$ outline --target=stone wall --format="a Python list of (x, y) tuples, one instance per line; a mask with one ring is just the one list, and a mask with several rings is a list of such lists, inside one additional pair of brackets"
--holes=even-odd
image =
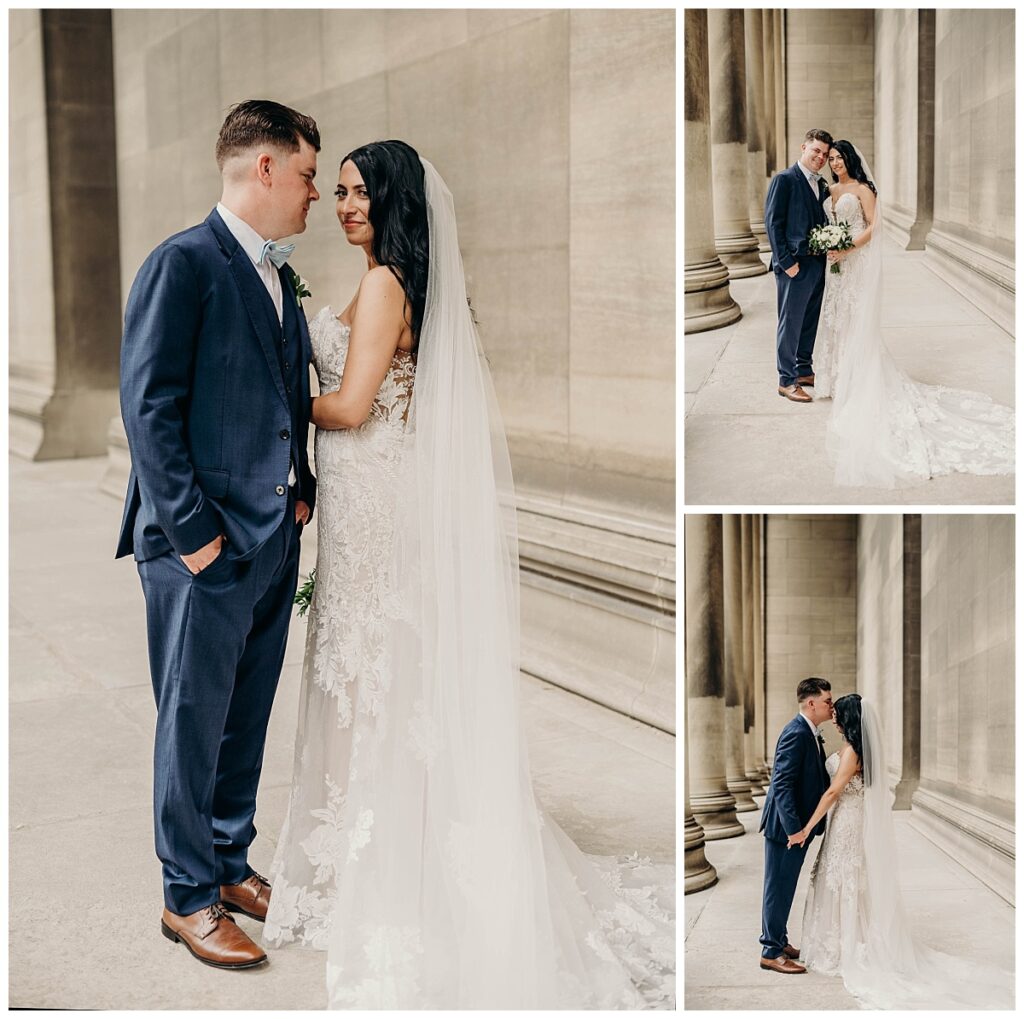
[[(770, 763), (779, 731), (797, 711), (796, 688), (800, 680), (814, 675), (830, 680), (834, 699), (846, 693), (857, 692), (857, 517), (851, 516), (773, 514), (766, 517), (766, 729), (767, 757)], [(839, 740), (830, 726), (824, 727), (828, 752), (838, 749)]]
[[(269, 94), (316, 117), (324, 141), (318, 182), (322, 195), (291, 261), (311, 284), (310, 310), (347, 304), (364, 268), (361, 253), (349, 248), (335, 218), (331, 196), (341, 156), (359, 144), (386, 137), (404, 137), (437, 166), (454, 194), (470, 291), (509, 436), (520, 500), (525, 668), (666, 729), (674, 729), (674, 189), (674, 11), (558, 10), (114, 10), (112, 21), (117, 153), (102, 163), (116, 179), (120, 237), (119, 285), (123, 302), (143, 258), (163, 238), (205, 218), (221, 193), (213, 152), (218, 127), (232, 102)], [(46, 175), (22, 160), (40, 149), (43, 87), (38, 13), (15, 11), (11, 40), (17, 116), (13, 122), (12, 187), (24, 198), (13, 221), (26, 246), (10, 273), (12, 295), (32, 277), (32, 299), (12, 306), (12, 347), (29, 370), (50, 371), (61, 358), (50, 356)], [(128, 470), (127, 446), (116, 410), (116, 389), (107, 388), (108, 403), (93, 415), (102, 441), (111, 426), (106, 491), (122, 496)], [(91, 362), (116, 382), (118, 297), (108, 347)]]
[(1015, 675), (1014, 664), (1014, 515), (972, 516), (922, 516), (921, 681), (921, 785), (914, 795), (912, 817), (925, 833), (1009, 900), (1013, 900), (1015, 763), (1014, 746)]
[(1015, 58), (1014, 41), (1015, 11), (1011, 10), (941, 10), (935, 14), (935, 197), (934, 225), (926, 240), (929, 263), (937, 273), (972, 300), (1006, 330), (1012, 332), (1014, 315), (1015, 159)]
[(874, 15), (871, 10), (832, 7), (821, 9), (786, 9), (785, 14), (785, 41), (784, 64), (786, 83), (787, 164), (791, 165), (798, 157), (805, 132), (811, 128), (825, 128), (835, 137), (849, 139), (861, 150), (874, 169), (875, 139), (875, 78)]

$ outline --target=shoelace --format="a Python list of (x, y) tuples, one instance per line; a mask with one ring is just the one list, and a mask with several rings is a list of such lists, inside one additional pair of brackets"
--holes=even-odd
[(235, 922), (233, 916), (219, 903), (215, 903), (207, 907), (210, 922), (215, 923), (221, 919), (226, 919)]
[(253, 871), (248, 880), (254, 878), (262, 885), (270, 887), (270, 882), (265, 878), (257, 872)]

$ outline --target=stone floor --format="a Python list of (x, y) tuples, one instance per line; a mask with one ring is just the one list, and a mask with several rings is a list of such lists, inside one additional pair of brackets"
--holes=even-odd
[[(744, 316), (730, 327), (685, 336), (685, 492), (687, 505), (858, 505), (899, 504), (990, 505), (1014, 503), (1014, 478), (954, 474), (895, 490), (835, 486), (825, 449), (825, 429), (832, 402), (827, 399), (803, 406), (777, 396), (775, 341), (777, 323), (775, 282), (771, 274), (731, 282), (731, 291)], [(901, 368), (916, 381), (982, 392), (1007, 405), (1014, 404), (1014, 354), (1012, 338), (926, 267), (923, 252), (906, 252), (889, 242), (885, 248), (884, 340)]]
[[(802, 1010), (821, 1011), (862, 1008), (840, 980), (811, 973), (791, 978), (759, 969), (764, 838), (757, 833), (761, 809), (738, 815), (746, 828), (745, 836), (706, 843), (706, 857), (718, 870), (719, 882), (707, 890), (685, 896), (685, 1009)], [(914, 829), (906, 812), (894, 813), (900, 886), (915, 938), (936, 949), (959, 956), (965, 962), (984, 960), (1011, 972), (1014, 964), (1015, 909)], [(788, 927), (791, 943), (799, 947), (802, 918), (810, 871), (822, 840), (815, 839), (803, 866)]]
[[(298, 950), (272, 955), (269, 967), (229, 974), (203, 966), (159, 935), (160, 869), (152, 845), (150, 793), (154, 706), (148, 675), (142, 593), (133, 562), (112, 558), (122, 507), (97, 489), (104, 462), (88, 460), (34, 464), (12, 459), (10, 469), (10, 725), (9, 1006), (60, 1009), (320, 1009), (325, 1003), (323, 954)], [(583, 848), (596, 854), (639, 851), (663, 862), (674, 859), (674, 740), (670, 736), (526, 676), (522, 688), (538, 797)], [(270, 727), (251, 860), (256, 870), (268, 871), (286, 806), (305, 625), (296, 616)], [(303, 574), (313, 566), (311, 542), (303, 552)], [(260, 925), (241, 917), (241, 924), (255, 934)]]

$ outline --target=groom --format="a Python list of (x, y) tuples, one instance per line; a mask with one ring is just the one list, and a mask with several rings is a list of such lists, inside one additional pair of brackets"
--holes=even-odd
[(162, 933), (208, 966), (235, 969), (259, 965), (267, 956), (240, 928), (228, 910), (264, 920), (271, 888), (247, 863), (268, 720), (282, 664), (297, 579), (301, 525), (309, 521), (317, 488), (308, 463), (310, 341), (299, 299), (299, 279), (284, 261), (293, 248), (275, 241), (304, 231), (310, 203), (320, 198), (313, 182), (321, 139), (314, 119), (272, 101), (250, 100), (232, 107), (220, 131), (215, 152), (223, 183), (222, 199), (203, 223), (167, 239), (150, 254), (139, 271), (127, 300), (121, 359), (121, 408), (132, 461), (117, 557), (134, 553), (146, 601), (150, 667), (157, 707), (154, 764), (154, 815), (157, 853), (163, 864)]
[(812, 399), (803, 386), (813, 387), (812, 355), (824, 290), (826, 256), (809, 254), (807, 240), (811, 229), (828, 221), (823, 205), (829, 189), (819, 173), (826, 163), (833, 139), (827, 131), (812, 128), (806, 133), (799, 161), (773, 178), (769, 187), (765, 209), (765, 227), (772, 251), (771, 264), (776, 279), (778, 317), (777, 344), (778, 394), (795, 402), (808, 404)]
[(765, 834), (765, 855), (760, 968), (788, 974), (807, 972), (797, 961), (800, 952), (788, 942), (787, 923), (801, 867), (808, 847), (815, 834), (824, 834), (825, 820), (821, 821), (805, 843), (799, 840), (805, 819), (810, 818), (829, 784), (822, 740), (817, 727), (832, 717), (831, 683), (823, 679), (809, 678), (800, 682), (797, 689), (800, 712), (783, 729), (776, 746), (770, 787), (764, 804), (760, 829)]

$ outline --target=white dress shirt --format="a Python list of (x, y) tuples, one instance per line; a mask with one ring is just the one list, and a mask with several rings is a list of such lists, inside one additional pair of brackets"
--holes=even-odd
[(263, 238), (247, 223), (218, 201), (216, 209), (230, 231), (252, 262), (272, 299), (277, 312), (279, 322), (283, 324), (283, 303), (280, 277), (277, 269), (269, 258), (258, 264), (261, 254), (267, 239)]
[(802, 162), (798, 161), (797, 165), (803, 173), (809, 185), (814, 192), (815, 196), (819, 196), (819, 191), (816, 177), (820, 180), (821, 174), (815, 174), (806, 168)]
[[(283, 303), (280, 277), (277, 269), (269, 258), (258, 264), (266, 240), (262, 237), (247, 223), (218, 201), (216, 209), (229, 230), (249, 257), (272, 299), (277, 313), (279, 322), (283, 327)], [(292, 487), (296, 482), (295, 465), (290, 463), (288, 483)]]
[(819, 735), (819, 730), (817, 726), (815, 726), (801, 711), (800, 715), (805, 721), (811, 729), (817, 742)]

